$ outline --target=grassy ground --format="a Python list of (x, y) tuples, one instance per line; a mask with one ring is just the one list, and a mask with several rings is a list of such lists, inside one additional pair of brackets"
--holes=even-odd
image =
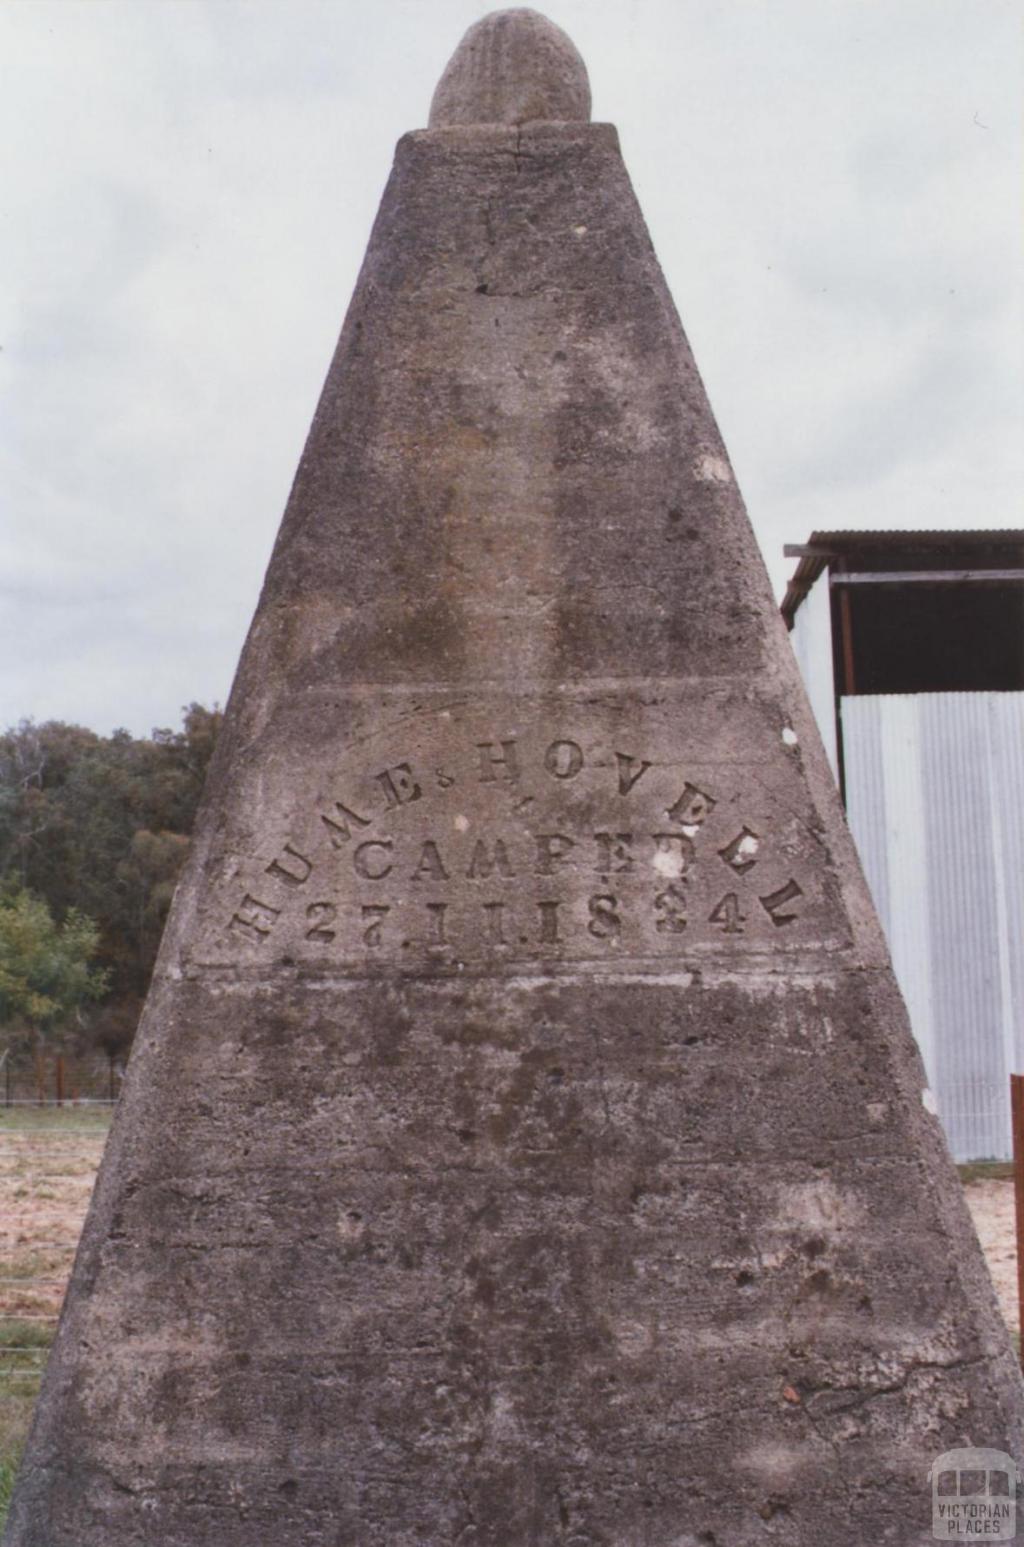
[(0, 1527), (2, 1531), (20, 1455), (27, 1435), (45, 1361), (110, 1120), (109, 1108), (0, 1108)]
[(6, 1320), (0, 1323), (0, 1530), (4, 1522), (19, 1458), (28, 1430), (48, 1347), (53, 1337), (52, 1325)]
[(82, 1129), (93, 1131), (104, 1136), (109, 1127), (111, 1108), (107, 1106), (92, 1105), (52, 1107), (28, 1105), (6, 1107), (0, 1104), (0, 1137), (7, 1133), (52, 1134), (68, 1134), (72, 1131)]
[(984, 1161), (977, 1161), (957, 1166), (961, 1180), (965, 1185), (986, 1180), (1004, 1181), (1013, 1179), (1014, 1171), (1012, 1162)]

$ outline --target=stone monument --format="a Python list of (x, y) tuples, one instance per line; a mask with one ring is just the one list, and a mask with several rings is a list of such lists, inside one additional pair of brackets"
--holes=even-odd
[(439, 84), (428, 129), (403, 138), (270, 563), (92, 1205), (11, 1514), (6, 1547), (741, 1547), (871, 1547), (932, 1541), (928, 1469), (946, 1449), (983, 1445), (1021, 1457), (1022, 1389), (837, 798), (721, 439), (608, 124), (590, 124), (587, 72), (567, 37), (532, 11), (493, 14), (470, 30)]

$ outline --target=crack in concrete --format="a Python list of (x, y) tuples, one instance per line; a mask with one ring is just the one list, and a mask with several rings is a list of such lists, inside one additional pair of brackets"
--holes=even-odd
[(857, 1392), (849, 1401), (837, 1403), (829, 1408), (827, 1416), (850, 1413), (881, 1397), (901, 1393), (917, 1373), (929, 1371), (946, 1373), (986, 1363), (986, 1355), (976, 1355), (947, 1361), (923, 1360), (912, 1360), (906, 1367), (902, 1376), (893, 1382), (864, 1391), (859, 1388), (826, 1386), (818, 1388), (806, 1401), (804, 1409), (811, 1418), (811, 1404), (819, 1398), (848, 1391)]

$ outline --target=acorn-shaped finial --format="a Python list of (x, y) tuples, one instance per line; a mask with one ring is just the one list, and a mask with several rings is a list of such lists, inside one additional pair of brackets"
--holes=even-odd
[(585, 63), (567, 34), (541, 14), (525, 7), (491, 12), (469, 28), (449, 62), (434, 93), (429, 120), (430, 128), (477, 124), (516, 124), (538, 120), (588, 122), (592, 101)]

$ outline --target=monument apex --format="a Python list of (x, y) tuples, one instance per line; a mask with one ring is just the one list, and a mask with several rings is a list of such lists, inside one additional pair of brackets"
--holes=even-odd
[(470, 27), (444, 71), (433, 96), (429, 119), (430, 128), (478, 124), (518, 124), (530, 121), (590, 121), (591, 97), (586, 65), (566, 34), (538, 12), (524, 7), (493, 12)]
[(568, 40), (532, 12), (509, 12), (472, 27), (439, 86), (430, 128), (403, 136), (267, 570), (87, 1222), (10, 1515), (5, 1547), (745, 1547), (919, 1547), (931, 1537), (930, 1469), (943, 1453), (972, 1446), (1022, 1455), (1022, 1388), (803, 688), (720, 435), (609, 125), (590, 123), (586, 76)]

